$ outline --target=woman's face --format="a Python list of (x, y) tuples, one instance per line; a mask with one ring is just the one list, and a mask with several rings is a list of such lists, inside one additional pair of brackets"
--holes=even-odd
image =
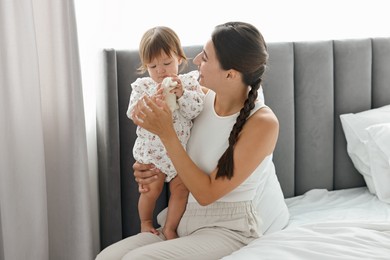
[(224, 74), (223, 75), (224, 70), (222, 70), (218, 59), (217, 58), (216, 54), (212, 40), (209, 40), (205, 45), (203, 51), (194, 58), (193, 63), (198, 66), (199, 74), (199, 83), (203, 86), (214, 90), (217, 86), (221, 85), (221, 78)]

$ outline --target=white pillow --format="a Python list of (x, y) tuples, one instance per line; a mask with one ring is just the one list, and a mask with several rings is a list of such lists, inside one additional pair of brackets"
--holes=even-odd
[(347, 151), (355, 167), (363, 176), (370, 192), (376, 195), (376, 185), (374, 184), (370, 167), (370, 160), (368, 148), (368, 142), (370, 137), (367, 128), (371, 126), (383, 123), (390, 123), (390, 104), (379, 108), (373, 109), (358, 113), (352, 113), (340, 115), (340, 117), (343, 129), (347, 142)]
[(371, 126), (366, 129), (369, 137), (367, 146), (370, 160), (370, 170), (372, 178), (373, 183), (375, 187), (377, 197), (382, 201), (390, 203), (390, 122), (385, 124), (379, 124)]

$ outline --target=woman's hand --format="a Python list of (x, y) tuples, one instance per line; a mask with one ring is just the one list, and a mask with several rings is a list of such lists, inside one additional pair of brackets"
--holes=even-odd
[(159, 136), (161, 140), (176, 135), (175, 131), (173, 127), (172, 113), (166, 103), (162, 99), (157, 96), (149, 97), (144, 95), (137, 104), (134, 109), (133, 116), (134, 114), (134, 123), (150, 132)]
[(144, 193), (144, 192), (148, 192), (148, 185), (146, 185), (154, 182), (160, 178), (165, 178), (165, 177), (164, 173), (163, 173), (152, 164), (142, 164), (136, 161), (133, 165), (134, 174), (135, 180), (139, 185), (139, 192)]
[(152, 98), (157, 99), (159, 99), (164, 100), (163, 87), (161, 83), (158, 83), (157, 86), (157, 90), (152, 96)]

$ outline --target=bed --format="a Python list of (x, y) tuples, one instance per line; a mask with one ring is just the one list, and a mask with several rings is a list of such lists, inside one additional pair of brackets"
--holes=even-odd
[[(274, 111), (280, 121), (280, 134), (273, 158), (277, 174), (290, 214), (288, 225), (282, 230), (268, 232), (245, 247), (223, 259), (390, 259), (390, 77), (390, 38), (367, 38), (359, 39), (295, 42), (268, 42), (270, 58), (263, 85), (265, 101)], [(105, 49), (103, 53), (105, 61), (106, 84), (99, 92), (97, 104), (97, 126), (100, 209), (100, 237), (102, 249), (123, 238), (140, 232), (137, 208), (138, 190), (132, 174), (132, 148), (135, 138), (135, 125), (125, 116), (131, 89), (130, 85), (139, 75), (135, 73), (139, 63), (138, 50), (125, 50)], [(169, 191), (165, 187), (155, 209), (155, 215), (166, 207)], [(188, 57), (195, 57), (203, 46), (188, 46), (184, 48)], [(194, 70), (195, 66), (190, 61), (184, 72)]]
[(390, 207), (368, 191), (367, 187), (361, 187), (334, 191), (329, 191), (325, 189), (313, 189), (300, 196), (285, 199), (290, 212), (290, 221), (284, 230), (267, 234), (223, 259), (243, 259), (247, 260), (256, 259), (287, 259), (291, 260), (314, 259), (390, 259)]

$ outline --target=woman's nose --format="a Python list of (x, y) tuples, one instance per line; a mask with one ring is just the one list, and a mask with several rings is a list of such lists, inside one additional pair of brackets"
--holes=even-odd
[(195, 65), (199, 65), (199, 60), (200, 54), (198, 54), (198, 56), (197, 54), (193, 60), (193, 62)]

